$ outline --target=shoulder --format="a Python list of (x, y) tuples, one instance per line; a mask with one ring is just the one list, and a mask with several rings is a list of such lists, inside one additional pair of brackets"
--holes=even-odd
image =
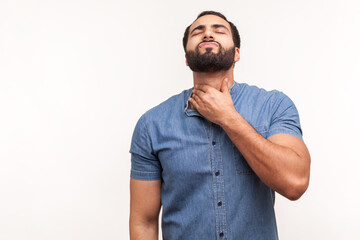
[(147, 122), (162, 121), (171, 117), (173, 117), (180, 112), (183, 112), (184, 108), (184, 104), (186, 95), (191, 89), (186, 89), (179, 93), (172, 96), (155, 106), (147, 110), (141, 117), (146, 118)]
[(250, 85), (246, 83), (237, 83), (239, 84), (239, 88), (240, 90), (238, 95), (245, 99), (259, 103), (263, 103), (265, 102), (269, 104), (270, 105), (277, 103), (276, 102), (288, 97), (285, 93), (276, 89), (269, 90), (259, 87), (255, 85)]
[(267, 90), (254, 85), (250, 85), (246, 83), (241, 83), (236, 91), (237, 95), (233, 96), (233, 100), (235, 108), (246, 120), (254, 125), (269, 125), (275, 114), (280, 114), (288, 109), (289, 110), (295, 109), (295, 105), (287, 95), (281, 91), (277, 90), (278, 89)]

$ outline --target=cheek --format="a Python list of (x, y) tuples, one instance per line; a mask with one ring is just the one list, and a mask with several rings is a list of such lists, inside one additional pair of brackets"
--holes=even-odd
[(226, 47), (227, 48), (234, 46), (234, 43), (232, 39), (229, 39), (227, 38), (223, 40), (224, 47), (225, 45)]
[(195, 42), (191, 41), (192, 42), (188, 42), (187, 45), (187, 49), (190, 50), (195, 50), (195, 49), (197, 45)]

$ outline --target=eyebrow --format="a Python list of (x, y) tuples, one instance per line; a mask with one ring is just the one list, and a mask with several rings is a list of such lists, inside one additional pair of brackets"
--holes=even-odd
[[(227, 30), (229, 33), (229, 29), (225, 26), (221, 24), (214, 24), (210, 26), (212, 27), (210, 28), (223, 28)], [(192, 30), (190, 34), (191, 34), (196, 30), (201, 30), (205, 28), (205, 25), (200, 25), (198, 26)]]

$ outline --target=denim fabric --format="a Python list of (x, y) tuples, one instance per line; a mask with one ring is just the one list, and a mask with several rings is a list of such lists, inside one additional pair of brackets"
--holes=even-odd
[[(275, 192), (264, 184), (249, 166), (245, 159), (220, 126), (209, 121), (198, 112), (188, 108), (188, 99), (192, 93), (192, 88), (172, 97), (143, 114), (137, 122), (133, 135), (130, 149), (131, 157), (131, 178), (142, 180), (162, 180), (161, 192), (162, 210), (162, 232), (164, 240), (238, 240), (242, 239), (249, 240), (269, 240), (278, 239), (276, 220), (274, 209), (275, 197)], [(302, 133), (297, 109), (288, 96), (277, 90), (267, 91), (263, 89), (243, 83), (234, 82), (230, 91), (235, 108), (259, 134), (266, 138), (278, 133), (290, 134), (302, 139)]]

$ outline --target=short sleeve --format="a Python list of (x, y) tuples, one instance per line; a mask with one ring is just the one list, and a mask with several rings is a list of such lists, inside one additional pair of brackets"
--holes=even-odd
[(131, 156), (131, 170), (130, 177), (135, 179), (142, 180), (157, 180), (161, 179), (161, 174), (162, 170), (160, 162), (157, 156), (153, 152), (151, 140), (147, 126), (145, 113), (143, 114), (138, 121), (135, 127), (132, 137), (130, 150)]
[(293, 135), (303, 140), (302, 135), (302, 131), (300, 123), (299, 115), (296, 107), (292, 100), (282, 92), (280, 92), (279, 96), (276, 98), (272, 107), (273, 111), (270, 125), (269, 129), (269, 133), (268, 138), (272, 135), (280, 133), (289, 134)]

